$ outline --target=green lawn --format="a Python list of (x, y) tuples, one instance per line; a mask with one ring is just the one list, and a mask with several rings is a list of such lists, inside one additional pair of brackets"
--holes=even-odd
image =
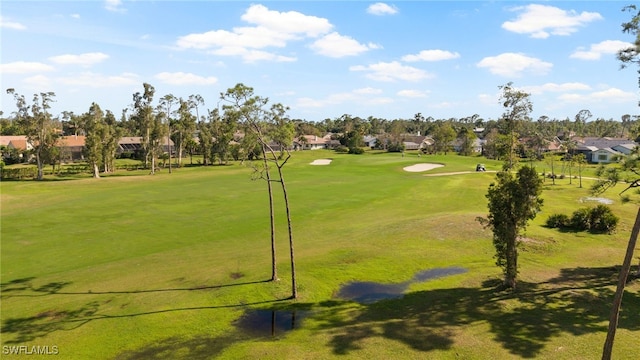
[[(617, 195), (622, 185), (602, 195), (615, 201), (611, 208), (622, 220), (616, 235), (561, 232), (541, 226), (551, 213), (570, 213), (591, 203), (583, 203), (592, 180), (583, 179), (583, 189), (574, 178), (545, 182), (543, 210), (529, 227), (520, 254), (520, 290), (514, 294), (495, 290), (502, 273), (494, 264), (490, 230), (484, 230), (474, 218), (487, 214), (485, 192), (495, 176), (492, 172), (430, 177), (424, 174), (473, 171), (476, 163), (484, 163), (489, 171), (500, 169), (501, 163), (475, 157), (406, 155), (371, 152), (363, 155), (348, 155), (325, 151), (296, 152), (284, 169), (291, 203), (300, 299), (290, 301), (290, 275), (284, 206), (277, 192), (279, 282), (271, 284), (268, 206), (265, 182), (251, 180), (251, 169), (237, 163), (225, 166), (187, 167), (150, 176), (124, 171), (99, 179), (57, 179), (62, 181), (10, 181), (1, 183), (1, 307), (3, 358), (20, 358), (6, 353), (11, 345), (56, 346), (61, 359), (155, 359), (258, 358), (262, 359), (385, 358), (485, 359), (522, 358), (582, 359), (600, 358), (615, 282), (638, 206), (620, 203)], [(411, 285), (404, 297), (364, 305), (335, 297), (341, 286), (351, 281), (374, 281), (388, 284), (409, 281), (417, 271), (450, 266), (464, 267), (468, 272)], [(614, 350), (615, 359), (636, 359), (640, 329), (640, 286), (636, 280), (626, 288)], [(278, 310), (276, 316), (285, 318), (296, 310), (297, 330), (271, 335), (270, 326), (259, 336), (239, 330), (235, 325), (245, 313), (255, 310)], [(422, 174), (403, 171), (403, 167), (424, 162), (446, 165)], [(312, 166), (308, 163), (319, 158), (332, 158), (329, 166)]]

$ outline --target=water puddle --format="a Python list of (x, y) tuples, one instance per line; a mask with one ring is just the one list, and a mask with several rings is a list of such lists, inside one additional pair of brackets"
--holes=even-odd
[(342, 299), (355, 301), (364, 304), (370, 304), (381, 300), (399, 298), (403, 296), (405, 292), (411, 284), (423, 282), (434, 279), (464, 273), (468, 270), (461, 267), (446, 267), (444, 268), (437, 268), (421, 271), (415, 274), (411, 280), (399, 283), (385, 284), (374, 282), (353, 282), (343, 285), (338, 292), (337, 297)]
[(247, 310), (239, 319), (235, 321), (234, 325), (243, 332), (255, 337), (276, 337), (284, 334), (301, 326), (303, 318), (308, 315), (308, 311), (294, 310)]

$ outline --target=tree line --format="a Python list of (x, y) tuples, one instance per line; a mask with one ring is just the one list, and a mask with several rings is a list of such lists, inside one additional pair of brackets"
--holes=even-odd
[[(138, 153), (125, 153), (124, 156), (138, 157), (153, 174), (159, 157), (166, 161), (168, 143), (160, 143), (169, 139), (174, 143), (176, 166), (182, 166), (184, 158), (189, 154), (191, 165), (195, 154), (202, 155), (202, 165), (223, 164), (230, 160), (254, 159), (261, 156), (261, 151), (242, 123), (219, 107), (222, 99), (218, 99), (218, 107), (206, 110), (204, 98), (198, 94), (183, 98), (168, 93), (155, 101), (155, 87), (144, 82), (142, 91), (133, 94), (130, 106), (122, 110), (119, 120), (110, 110), (102, 110), (98, 103), (92, 103), (87, 112), (81, 114), (65, 111), (55, 118), (49, 111), (56, 94), (52, 92), (34, 94), (31, 103), (13, 89), (7, 89), (7, 93), (13, 96), (17, 110), (8, 116), (0, 116), (0, 135), (26, 135), (34, 145), (33, 155), (38, 166), (38, 178), (42, 178), (42, 166), (48, 163), (55, 164), (63, 155), (55, 146), (57, 136), (86, 135), (86, 157), (94, 177), (113, 171), (118, 138), (138, 136), (142, 138), (142, 150)], [(286, 136), (289, 144), (295, 139), (305, 143), (304, 135), (323, 136), (328, 133), (335, 134), (333, 138), (350, 151), (355, 152), (364, 146), (364, 136), (377, 137), (376, 147), (388, 151), (403, 151), (408, 136), (429, 135), (433, 141), (430, 151), (436, 153), (446, 153), (451, 150), (451, 142), (457, 139), (462, 155), (470, 155), (473, 151), (473, 143), (478, 136), (486, 140), (484, 155), (489, 158), (503, 159), (511, 145), (512, 124), (504, 117), (486, 120), (476, 114), (459, 118), (437, 119), (417, 113), (412, 118), (388, 120), (371, 116), (363, 118), (346, 114), (339, 117), (315, 122), (302, 119), (287, 119), (278, 124), (280, 136)], [(622, 137), (636, 140), (640, 134), (640, 118), (636, 115), (623, 114), (619, 120), (598, 118), (591, 120), (593, 116), (589, 110), (583, 109), (572, 118), (553, 119), (543, 116), (535, 120), (526, 115), (517, 125), (519, 137), (526, 139), (528, 149), (541, 149), (547, 141), (557, 139), (569, 142), (571, 136)]]

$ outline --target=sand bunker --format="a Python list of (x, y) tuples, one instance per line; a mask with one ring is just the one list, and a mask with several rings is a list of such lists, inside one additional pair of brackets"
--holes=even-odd
[(330, 164), (332, 160), (330, 159), (317, 159), (310, 163), (310, 165), (328, 165)]
[(422, 164), (417, 164), (409, 166), (403, 168), (403, 170), (410, 172), (421, 172), (431, 170), (437, 168), (445, 166), (441, 164), (425, 163), (420, 163)]

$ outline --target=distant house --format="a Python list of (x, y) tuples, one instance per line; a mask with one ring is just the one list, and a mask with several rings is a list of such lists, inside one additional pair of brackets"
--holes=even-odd
[(601, 148), (603, 149), (598, 149), (593, 152), (591, 158), (591, 163), (604, 164), (609, 163), (614, 161), (616, 157), (622, 154), (610, 148)]
[(628, 155), (632, 153), (638, 146), (638, 145), (634, 143), (632, 144), (622, 144), (611, 147), (614, 150), (625, 155)]
[[(0, 146), (8, 147), (9, 144), (13, 141), (14, 141), (14, 145), (20, 144), (24, 144), (19, 141), (23, 141), (25, 142), (27, 141), (27, 137), (23, 135), (14, 135), (10, 136), (0, 136)], [(23, 148), (26, 149), (26, 147)]]
[(340, 144), (338, 140), (333, 140), (331, 134), (327, 134), (321, 137), (314, 135), (304, 135), (300, 136), (293, 141), (293, 150), (307, 150), (328, 149), (332, 149), (336, 147)]
[[(472, 152), (475, 153), (482, 153), (483, 148), (485, 141), (478, 138), (477, 138), (473, 141), (472, 148)], [(463, 142), (462, 139), (457, 139), (453, 140), (451, 144), (454, 150), (454, 151), (458, 153), (462, 151)]]
[[(143, 151), (143, 137), (122, 137), (118, 142), (118, 147), (116, 150), (116, 155), (121, 156), (124, 154), (133, 154), (136, 156), (142, 155)], [(160, 145), (164, 153), (168, 153), (170, 149), (172, 154), (175, 153), (175, 145), (173, 141), (165, 136), (160, 141)]]
[(20, 152), (29, 150), (34, 149), (32, 145), (28, 140), (24, 139), (15, 139), (8, 142), (7, 148), (12, 149), (14, 149)]
[(66, 136), (58, 138), (56, 142), (56, 146), (60, 149), (61, 153), (61, 157), (65, 160), (77, 161), (78, 160), (84, 160), (84, 152), (86, 137), (78, 135), (79, 136)]
[(124, 154), (141, 154), (143, 150), (142, 145), (142, 137), (122, 137), (118, 142), (118, 146), (116, 150), (116, 155), (121, 156)]
[(372, 149), (374, 149), (376, 145), (378, 140), (377, 137), (369, 135), (365, 135), (363, 139), (364, 142), (366, 147), (368, 147)]
[(574, 152), (584, 154), (588, 162), (600, 164), (613, 162), (616, 156), (627, 155), (631, 153), (638, 145), (638, 144), (631, 140), (622, 138), (617, 138), (603, 137), (599, 138), (593, 137), (583, 137), (585, 138), (574, 137), (573, 139), (578, 144)]
[(420, 148), (420, 144), (416, 143), (412, 141), (404, 141), (403, 143), (405, 150), (417, 150)]

